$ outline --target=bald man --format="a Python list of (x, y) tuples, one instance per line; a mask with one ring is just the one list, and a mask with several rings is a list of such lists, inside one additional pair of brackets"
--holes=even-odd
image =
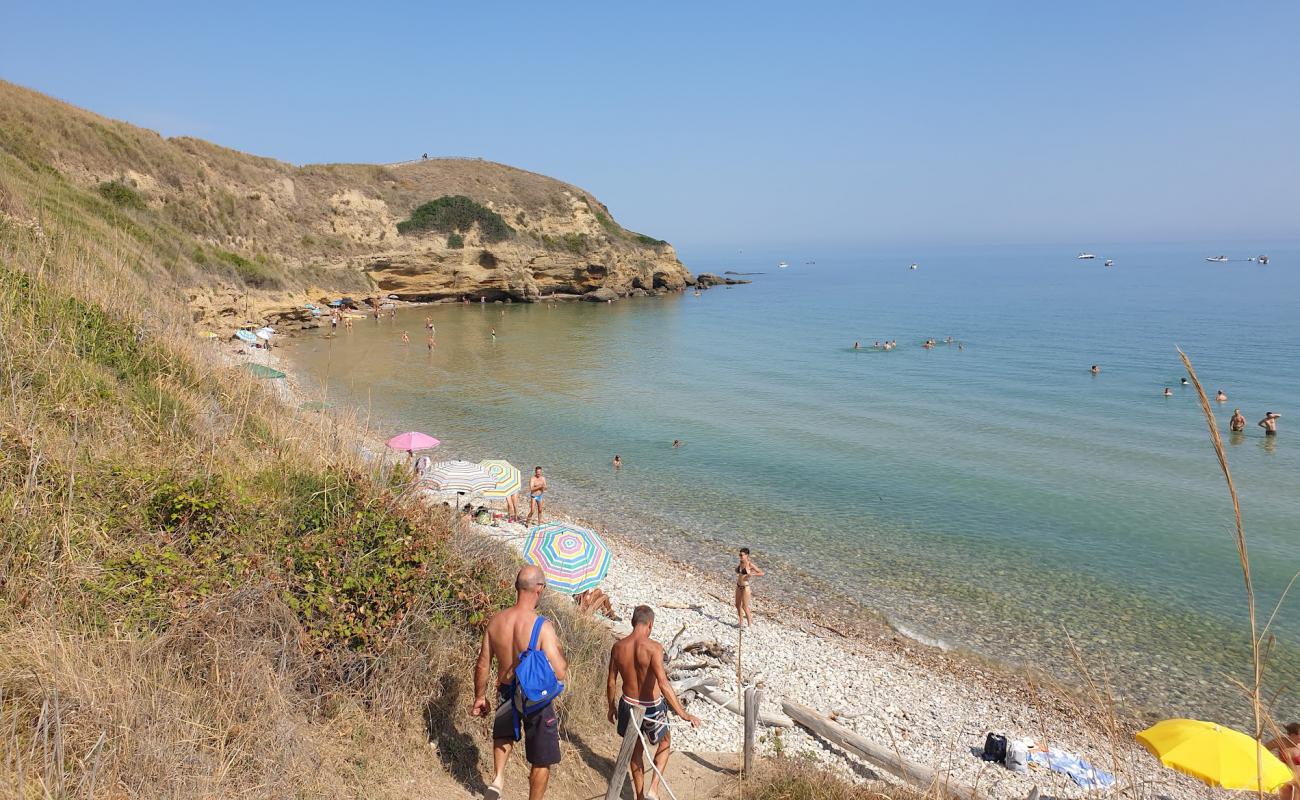
[[(471, 713), (475, 716), (486, 715), (491, 708), (485, 691), (492, 660), (496, 662), (498, 704), (493, 723), (493, 746), (494, 778), (487, 791), (487, 798), (500, 798), (503, 790), (504, 769), (515, 742), (523, 735), (526, 759), (530, 765), (529, 800), (543, 800), (549, 778), (549, 769), (560, 761), (559, 720), (552, 703), (521, 717), (517, 729), (515, 725), (515, 671), (520, 653), (527, 649), (534, 624), (538, 617), (536, 607), (547, 583), (544, 574), (535, 565), (525, 565), (518, 573), (515, 584), (517, 599), (513, 606), (492, 616), (485, 631), (474, 673), (475, 697)], [(562, 681), (566, 678), (567, 663), (552, 623), (544, 621), (539, 634), (538, 646), (545, 654), (557, 678)]]

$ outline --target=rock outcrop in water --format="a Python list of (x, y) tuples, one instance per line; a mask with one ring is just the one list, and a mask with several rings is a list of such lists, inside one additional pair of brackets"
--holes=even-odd
[[(190, 137), (164, 139), (155, 132), (101, 117), (0, 80), (0, 147), (69, 181), (96, 189), (127, 218), (145, 215), (194, 237), (191, 251), (159, 253), (158, 274), (185, 288), (196, 319), (236, 320), (272, 307), (285, 308), (340, 294), (393, 294), (412, 301), (466, 297), (526, 301), (557, 295), (581, 296), (601, 289), (617, 296), (679, 290), (693, 280), (669, 243), (622, 228), (604, 204), (583, 189), (538, 174), (481, 159), (422, 159), (391, 165), (340, 164), (296, 166), (227, 149)], [(399, 232), (399, 225), (417, 207), (442, 198), (462, 198), (504, 224), (489, 232), (475, 222), (453, 229)], [(0, 190), (0, 211), (22, 219), (35, 213), (33, 209), (7, 209)]]

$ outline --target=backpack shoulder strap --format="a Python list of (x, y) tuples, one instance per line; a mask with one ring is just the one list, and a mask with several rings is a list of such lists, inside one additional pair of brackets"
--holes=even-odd
[(541, 628), (545, 622), (545, 618), (539, 615), (536, 619), (533, 626), (528, 646), (528, 650), (538, 650), (537, 644)]

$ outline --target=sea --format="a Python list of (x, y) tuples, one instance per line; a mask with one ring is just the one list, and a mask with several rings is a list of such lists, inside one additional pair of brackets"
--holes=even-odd
[[(1115, 244), (1082, 261), (1069, 246), (865, 248), (823, 252), (816, 246), (715, 251), (689, 260), (692, 272), (737, 273), (751, 284), (609, 303), (573, 302), (456, 304), (401, 308), (394, 319), (357, 320), (351, 331), (319, 329), (285, 341), (288, 369), (326, 400), (358, 409), (379, 430), (420, 430), (443, 440), (435, 458), (506, 458), (525, 471), (541, 464), (550, 482), (548, 499), (569, 511), (730, 579), (736, 548), (748, 546), (770, 576), (758, 585), (756, 606), (775, 593), (841, 615), (882, 615), (900, 631), (921, 641), (1036, 670), (1082, 685), (1086, 677), (1122, 702), (1152, 713), (1242, 721), (1250, 708), (1233, 680), (1249, 681), (1251, 633), (1230, 499), (1194, 389), (1181, 383), (1180, 347), (1190, 358), (1207, 392), (1225, 391), (1228, 402), (1211, 402), (1240, 500), (1261, 629), (1268, 624), (1267, 684), (1281, 719), (1300, 717), (1300, 587), (1276, 605), (1300, 567), (1300, 243), (1209, 246)], [(1276, 438), (1256, 426), (1267, 410), (1282, 414)], [(1244, 434), (1227, 431), (1235, 407), (1248, 419)], [(436, 348), (426, 348), (425, 318), (436, 326)], [(1272, 257), (1267, 266), (1246, 259), (1261, 251)], [(1206, 262), (1222, 251), (1233, 261)]]

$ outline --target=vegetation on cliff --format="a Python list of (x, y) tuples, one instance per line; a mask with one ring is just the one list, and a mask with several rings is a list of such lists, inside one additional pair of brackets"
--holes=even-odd
[(431, 231), (446, 234), (467, 234), (477, 225), (481, 239), (489, 243), (502, 241), (512, 236), (515, 232), (498, 214), (469, 198), (461, 195), (448, 195), (423, 204), (415, 208), (408, 219), (397, 223), (397, 230), (403, 234)]

